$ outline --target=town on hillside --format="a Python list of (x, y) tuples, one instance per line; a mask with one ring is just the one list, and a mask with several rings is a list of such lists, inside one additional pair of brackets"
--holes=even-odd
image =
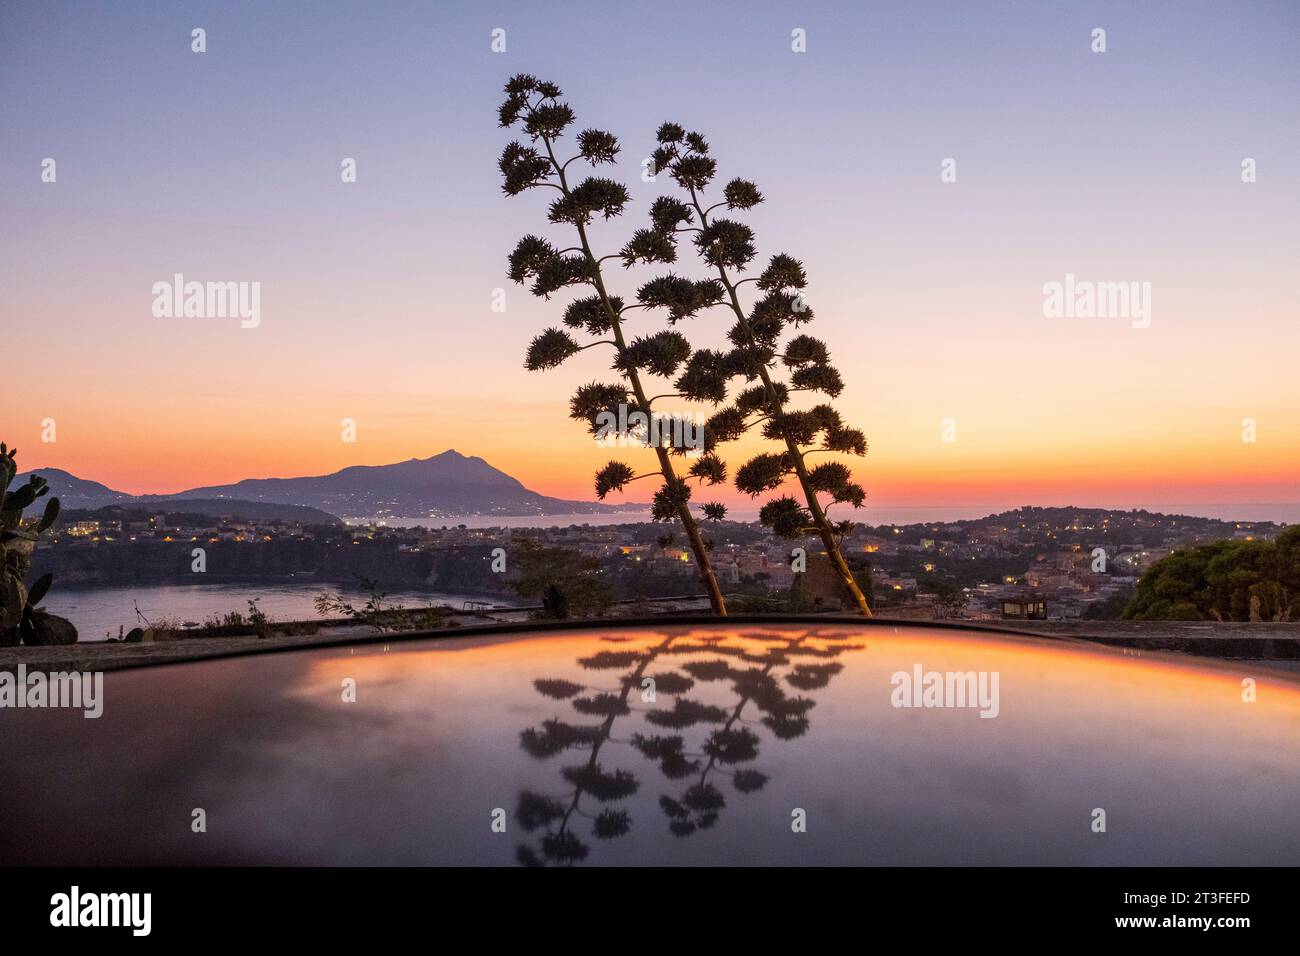
[[(582, 555), (617, 600), (693, 596), (699, 591), (692, 555), (682, 536), (651, 522), (528, 529), (495, 528), (316, 525), (278, 517), (254, 519), (111, 506), (92, 511), (72, 509), (35, 551), (34, 572), (53, 571), (65, 588), (174, 583), (284, 583), (344, 587), (364, 577), (395, 588), (482, 594), (486, 601), (514, 594), (510, 555), (522, 539)], [(1174, 550), (1221, 539), (1268, 540), (1286, 527), (1268, 522), (1235, 522), (1134, 510), (1027, 507), (975, 520), (855, 527), (843, 538), (843, 549), (860, 582), (868, 582), (877, 614), (969, 620), (1118, 618), (1142, 572)], [(722, 521), (705, 526), (715, 570), (725, 591), (744, 607), (763, 611), (838, 609), (838, 590), (819, 562), (820, 539), (780, 541), (756, 523)], [(202, 573), (194, 571), (196, 548), (203, 552)]]

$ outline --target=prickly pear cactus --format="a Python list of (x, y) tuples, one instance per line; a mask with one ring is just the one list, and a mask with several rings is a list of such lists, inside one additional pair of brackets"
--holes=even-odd
[[(21, 487), (10, 490), (17, 472), (16, 451), (0, 441), (0, 645), (49, 643), (52, 639), (62, 643), (68, 642), (68, 627), (53, 628), (46, 626), (53, 616), (35, 610), (52, 583), (52, 575), (46, 574), (27, 587), (24, 578), (29, 568), (32, 550), (39, 536), (53, 525), (59, 514), (58, 498), (49, 498), (39, 519), (24, 524), (23, 511), (48, 493), (47, 481), (34, 475)], [(71, 629), (71, 640), (76, 641), (75, 629)]]

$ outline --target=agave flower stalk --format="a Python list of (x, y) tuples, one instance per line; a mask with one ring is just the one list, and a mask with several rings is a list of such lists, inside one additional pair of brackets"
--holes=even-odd
[[(805, 457), (817, 450), (866, 454), (865, 438), (855, 429), (846, 428), (833, 408), (825, 403), (809, 411), (787, 411), (789, 391), (818, 391), (837, 398), (843, 388), (842, 378), (831, 364), (825, 343), (804, 334), (791, 339), (779, 359), (791, 372), (790, 386), (773, 378), (772, 369), (778, 354), (778, 340), (785, 324), (797, 326), (813, 319), (801, 292), (807, 283), (802, 264), (788, 255), (776, 255), (760, 276), (735, 281), (731, 270), (743, 271), (756, 255), (754, 232), (745, 224), (726, 218), (709, 218), (715, 209), (748, 210), (764, 200), (756, 184), (736, 178), (724, 187), (722, 201), (705, 208), (701, 196), (717, 171), (704, 136), (667, 122), (657, 131), (656, 169), (666, 169), (691, 198), (676, 216), (682, 231), (694, 232), (698, 254), (714, 268), (736, 322), (729, 335), (735, 349), (726, 362), (732, 370), (760, 383), (760, 394), (742, 393), (734, 410), (722, 413), (733, 439), (756, 422), (744, 423), (747, 412), (764, 412), (764, 434), (786, 444), (783, 455), (760, 455), (741, 468), (736, 477), (737, 487), (753, 495), (778, 487), (790, 475), (795, 476), (803, 492), (806, 510), (789, 496), (769, 501), (759, 517), (779, 534), (790, 538), (814, 530), (820, 537), (831, 564), (851, 603), (866, 617), (872, 616), (868, 602), (843, 556), (839, 541), (852, 524), (833, 525), (818, 495), (828, 493), (833, 503), (845, 502), (859, 508), (866, 495), (843, 463), (830, 461), (809, 470)], [(765, 295), (747, 314), (740, 302), (737, 286), (752, 280)], [(807, 448), (819, 432), (824, 436), (821, 448)]]
[[(545, 298), (567, 286), (590, 285), (596, 295), (575, 300), (565, 309), (565, 324), (598, 337), (590, 346), (580, 346), (564, 329), (548, 329), (532, 341), (525, 365), (531, 370), (553, 368), (583, 349), (604, 344), (616, 349), (615, 368), (629, 386), (594, 383), (580, 387), (571, 399), (571, 417), (586, 421), (593, 434), (609, 434), (609, 419), (626, 421), (627, 405), (649, 417), (654, 412), (644, 381), (646, 375), (671, 376), (690, 354), (690, 345), (679, 333), (667, 331), (629, 341), (624, 334), (622, 300), (608, 292), (601, 262), (620, 257), (626, 266), (649, 261), (670, 261), (676, 256), (672, 243), (638, 232), (621, 252), (599, 258), (593, 253), (587, 227), (597, 212), (607, 220), (621, 214), (631, 195), (621, 183), (594, 177), (572, 184), (567, 170), (579, 158), (594, 166), (614, 162), (620, 147), (615, 137), (606, 131), (588, 129), (577, 135), (578, 154), (561, 163), (556, 154), (556, 143), (576, 118), (556, 85), (519, 74), (505, 85), (506, 98), (499, 111), (501, 127), (520, 125), (533, 144), (508, 143), (500, 159), (504, 191), (511, 196), (536, 187), (554, 188), (559, 194), (550, 207), (550, 222), (571, 224), (576, 229), (578, 245), (558, 250), (543, 238), (527, 235), (510, 255), (510, 277), (520, 283), (532, 281), (532, 293)], [(726, 615), (726, 604), (712, 567), (709, 550), (689, 506), (690, 488), (675, 470), (669, 448), (653, 442), (659, 469), (640, 476), (622, 462), (612, 461), (596, 474), (596, 494), (602, 498), (641, 477), (660, 476), (663, 483), (654, 496), (654, 520), (680, 520), (714, 614)], [(716, 473), (691, 475), (715, 482)]]

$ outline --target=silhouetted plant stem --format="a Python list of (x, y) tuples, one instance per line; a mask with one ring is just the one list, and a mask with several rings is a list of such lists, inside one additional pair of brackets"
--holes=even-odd
[[(669, 637), (658, 646), (650, 649), (640, 660), (635, 670), (624, 683), (619, 698), (620, 703), (626, 707), (627, 699), (634, 687), (638, 687), (647, 667), (672, 644), (675, 638)], [(591, 768), (597, 765), (599, 753), (605, 743), (611, 739), (613, 726), (619, 714), (611, 712), (602, 723), (599, 735), (593, 743), (587, 766)], [(571, 815), (578, 810), (580, 800), (584, 791), (580, 786), (575, 792), (569, 807), (564, 816), (559, 831), (563, 832), (567, 826)]]
[[(740, 718), (741, 714), (753, 696), (752, 691), (746, 691), (741, 694), (737, 704), (722, 726), (722, 732), (728, 732)], [(710, 755), (697, 783), (701, 787), (707, 782), (707, 777), (715, 768), (717, 760), (716, 755)], [(806, 637), (805, 635), (786, 643), (785, 651), (792, 650), (802, 644)], [(765, 665), (761, 672), (764, 677), (769, 677), (776, 663), (772, 662)]]
[[(804, 453), (792, 438), (782, 429), (782, 435), (791, 457), (793, 467), (804, 494), (808, 508), (834, 570), (852, 601), (862, 615), (869, 618), (873, 616), (865, 596), (842, 555), (839, 541), (811, 483), (804, 460)], [(756, 340), (747, 317), (740, 304), (736, 290), (724, 265), (719, 262), (716, 267), (720, 279), (728, 293), (731, 308), (753, 345)], [(781, 402), (765, 363), (758, 363), (757, 370), (772, 410), (779, 409)], [(693, 187), (690, 191), (692, 204), (700, 218), (701, 227), (708, 228), (707, 212), (701, 204)]]
[[(707, 592), (713, 612), (720, 616), (727, 616), (725, 600), (711, 565), (711, 560), (696, 522), (686, 502), (677, 505), (677, 512), (696, 560), (701, 580)], [(585, 227), (580, 221), (575, 224), (581, 243), (581, 250), (592, 272), (592, 281), (609, 318), (615, 345), (620, 352), (626, 348), (620, 316), (610, 301), (604, 282), (600, 261), (592, 251)], [(559, 188), (566, 198), (572, 198), (564, 168), (556, 159), (550, 137), (542, 135), (548, 158), (557, 175)], [(631, 367), (626, 374), (639, 406), (649, 414), (651, 407), (637, 370)], [(655, 449), (664, 479), (673, 485), (679, 481), (667, 450), (656, 444)]]

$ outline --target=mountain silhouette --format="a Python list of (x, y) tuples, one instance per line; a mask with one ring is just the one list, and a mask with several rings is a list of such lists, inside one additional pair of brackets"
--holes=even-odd
[(449, 450), (433, 457), (375, 466), (351, 466), (327, 475), (290, 478), (255, 478), (224, 485), (197, 487), (173, 494), (130, 496), (57, 469), (35, 469), (51, 483), (51, 493), (60, 497), (65, 507), (93, 508), (111, 504), (181, 502), (194, 499), (225, 499), (313, 507), (344, 518), (395, 517), (453, 517), (479, 515), (508, 517), (608, 513), (646, 509), (645, 505), (611, 505), (554, 498), (531, 491), (512, 477), (480, 459)]
[(127, 505), (135, 503), (139, 500), (136, 496), (114, 490), (98, 482), (81, 478), (61, 469), (53, 468), (40, 468), (17, 475), (13, 486), (21, 486), (32, 476), (40, 476), (48, 482), (51, 496), (59, 498), (63, 509), (95, 509), (109, 505)]

